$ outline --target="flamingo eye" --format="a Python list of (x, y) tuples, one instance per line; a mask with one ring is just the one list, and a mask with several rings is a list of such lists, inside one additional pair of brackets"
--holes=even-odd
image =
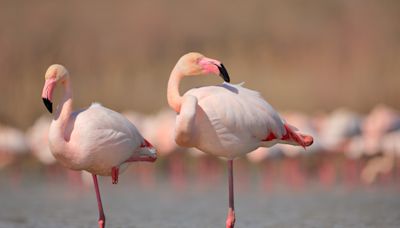
[(56, 68), (53, 72), (53, 75), (52, 73), (51, 78), (56, 79), (57, 78), (57, 74), (58, 72)]
[(199, 58), (196, 58), (195, 61), (196, 64), (199, 64), (201, 60), (200, 56)]

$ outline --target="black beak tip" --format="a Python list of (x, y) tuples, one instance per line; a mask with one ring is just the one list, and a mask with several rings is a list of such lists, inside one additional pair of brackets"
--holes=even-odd
[(47, 109), (51, 114), (53, 110), (52, 109), (52, 103), (49, 99), (45, 98), (42, 98), (43, 101)]
[(224, 81), (229, 83), (230, 82), (230, 78), (228, 73), (226, 69), (222, 63), (221, 62), (221, 66), (218, 66), (219, 72), (220, 70), (220, 75), (223, 79)]

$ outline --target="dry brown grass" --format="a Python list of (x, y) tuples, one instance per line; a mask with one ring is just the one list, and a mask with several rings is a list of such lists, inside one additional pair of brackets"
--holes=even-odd
[[(352, 1), (342, 0), (320, 1), (316, 0), (304, 1), (219, 1), (206, 0), (200, 1), (68, 1), (47, 0), (39, 1), (19, 1), (9, 0), (0, 2), (0, 121), (26, 128), (36, 118), (45, 111), (40, 98), (45, 69), (52, 63), (63, 63), (71, 71), (77, 107), (85, 106), (94, 100), (116, 110), (132, 109), (145, 112), (153, 112), (166, 105), (166, 84), (171, 69), (181, 54), (194, 50), (222, 60), (228, 68), (234, 82), (246, 81), (246, 86), (259, 90), (278, 109), (297, 109), (309, 112), (331, 109), (338, 106), (349, 106), (360, 111), (367, 111), (373, 104), (383, 102), (400, 108), (400, 104), (397, 100), (400, 87), (400, 1)], [(182, 90), (194, 86), (220, 82), (218, 78), (186, 79)]]

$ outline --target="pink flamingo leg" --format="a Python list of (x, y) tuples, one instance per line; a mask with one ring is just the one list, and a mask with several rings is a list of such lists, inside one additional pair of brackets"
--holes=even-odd
[(112, 184), (117, 184), (118, 182), (119, 172), (119, 168), (117, 167), (112, 167), (111, 173), (112, 175), (111, 174), (112, 178)]
[(98, 204), (99, 216), (98, 222), (99, 226), (99, 228), (105, 228), (105, 215), (103, 209), (100, 193), (98, 183), (97, 176), (94, 174), (92, 174), (95, 190)]
[(234, 195), (233, 176), (233, 160), (229, 160), (228, 162), (228, 166), (229, 190), (229, 207), (228, 214), (226, 222), (226, 228), (233, 228), (235, 223), (235, 219), (234, 202)]

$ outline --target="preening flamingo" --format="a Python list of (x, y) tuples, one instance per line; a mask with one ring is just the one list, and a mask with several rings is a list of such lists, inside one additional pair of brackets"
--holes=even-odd
[(65, 167), (75, 170), (85, 170), (92, 173), (98, 204), (99, 212), (99, 228), (105, 227), (105, 216), (103, 210), (97, 179), (97, 175), (112, 176), (112, 183), (117, 184), (119, 172), (124, 170), (130, 162), (139, 161), (156, 161), (156, 152), (149, 142), (143, 138), (133, 124), (120, 114), (95, 103), (89, 107), (75, 112), (72, 111), (72, 93), (70, 76), (66, 68), (60, 65), (52, 65), (48, 69), (45, 75), (45, 84), (42, 93), (42, 98), (47, 109), (52, 113), (52, 106), (53, 92), (57, 85), (61, 85), (64, 90), (63, 96), (54, 114), (49, 133), (49, 143), (50, 149), (56, 159)]
[[(185, 147), (195, 147), (207, 153), (228, 159), (229, 183), (229, 209), (225, 227), (234, 227), (235, 220), (233, 186), (233, 159), (246, 154), (260, 147), (268, 147), (278, 143), (297, 145), (304, 147), (309, 146), (313, 143), (313, 137), (298, 133), (295, 128), (286, 123), (272, 107), (263, 99), (259, 93), (238, 85), (229, 84), (230, 79), (227, 71), (220, 61), (206, 57), (199, 53), (188, 53), (180, 58), (171, 73), (168, 84), (167, 95), (169, 106), (177, 113), (175, 129), (175, 140), (178, 145)], [(181, 96), (179, 92), (179, 85), (182, 78), (186, 76), (192, 76), (209, 73), (220, 75), (226, 83), (215, 86), (209, 86), (192, 89)]]

